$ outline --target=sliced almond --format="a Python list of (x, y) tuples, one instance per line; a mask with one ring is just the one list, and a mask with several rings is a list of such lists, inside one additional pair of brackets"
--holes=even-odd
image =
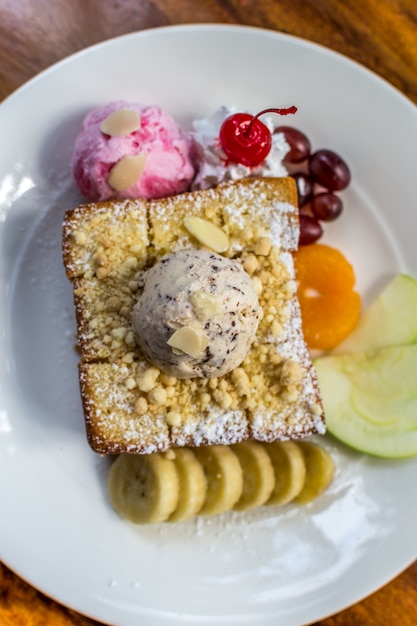
[(121, 109), (110, 114), (101, 124), (100, 129), (101, 132), (110, 136), (125, 136), (139, 129), (141, 124), (141, 120), (137, 112), (130, 109)]
[(184, 225), (188, 232), (196, 238), (200, 243), (214, 251), (221, 253), (226, 251), (230, 245), (228, 237), (224, 231), (213, 223), (198, 217), (192, 216), (184, 218)]
[(211, 317), (218, 315), (222, 309), (220, 300), (215, 296), (207, 292), (201, 291), (197, 291), (191, 295), (190, 300), (192, 304), (198, 319), (204, 321)]
[(196, 359), (207, 346), (208, 340), (205, 334), (190, 327), (183, 327), (175, 331), (167, 343), (175, 350), (178, 350)]
[(146, 160), (146, 153), (141, 153), (140, 155), (134, 156), (124, 156), (114, 165), (110, 171), (107, 182), (114, 189), (118, 191), (122, 191), (130, 187), (135, 184), (141, 175), (145, 166)]

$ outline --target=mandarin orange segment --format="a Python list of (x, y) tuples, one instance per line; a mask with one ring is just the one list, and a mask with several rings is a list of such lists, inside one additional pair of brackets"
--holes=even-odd
[(354, 290), (355, 278), (353, 267), (340, 251), (327, 245), (315, 243), (300, 248), (294, 255), (295, 270), (298, 286), (298, 297), (301, 309), (305, 339), (309, 347), (313, 349), (328, 350), (336, 346), (351, 333), (358, 321), (361, 305), (360, 295)]

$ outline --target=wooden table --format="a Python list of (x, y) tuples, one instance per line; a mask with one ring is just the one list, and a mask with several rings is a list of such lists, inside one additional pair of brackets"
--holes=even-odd
[[(6, 97), (22, 84), (40, 71), (66, 56), (89, 45), (124, 33), (171, 24), (199, 22), (235, 23), (268, 28), (295, 35), (321, 44), (346, 55), (368, 67), (390, 82), (417, 104), (417, 4), (415, 0), (283, 0), (15, 0), (0, 0), (0, 100)], [(414, 626), (417, 622), (417, 562), (395, 580), (365, 600), (339, 614), (319, 622), (320, 626)], [(35, 590), (0, 563), (0, 622), (2, 626), (91, 626), (98, 623), (61, 606)]]

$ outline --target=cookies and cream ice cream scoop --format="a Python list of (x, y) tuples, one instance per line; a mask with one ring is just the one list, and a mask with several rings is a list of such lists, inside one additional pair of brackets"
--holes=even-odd
[(147, 272), (143, 292), (133, 310), (132, 320), (137, 341), (147, 358), (157, 367), (167, 374), (180, 378), (204, 377), (208, 378), (222, 376), (240, 365), (247, 353), (256, 333), (261, 314), (261, 310), (252, 280), (238, 261), (228, 259), (208, 250), (196, 249), (185, 249), (165, 256)]

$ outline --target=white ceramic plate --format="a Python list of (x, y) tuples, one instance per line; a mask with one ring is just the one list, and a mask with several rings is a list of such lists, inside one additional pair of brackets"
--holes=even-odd
[(312, 622), (354, 603), (384, 584), (417, 557), (417, 535), (415, 530), (417, 462), (385, 462), (357, 454), (326, 438), (326, 443), (336, 459), (337, 472), (333, 487), (310, 506), (268, 510), (193, 521), (182, 525), (135, 527), (119, 519), (109, 505), (106, 494), (107, 461), (91, 452), (86, 442), (78, 387), (71, 285), (65, 278), (60, 252), (62, 213), (81, 199), (70, 178), (69, 163), (73, 141), (85, 113), (95, 105), (118, 99), (160, 104), (187, 127), (194, 117), (209, 114), (223, 103), (247, 109), (294, 105), (300, 109), (293, 123), (310, 135), (314, 148), (329, 147), (341, 153), (353, 168), (353, 185), (344, 195), (346, 207), (343, 217), (326, 229), (326, 240), (340, 247), (356, 267), (359, 288), (366, 301), (387, 278), (401, 269), (417, 275), (415, 141), (417, 134), (417, 109), (393, 88), (355, 63), (318, 46), (277, 33), (240, 27), (195, 25), (146, 31), (110, 41), (71, 57), (28, 83), (0, 106), (0, 221), (1, 287), (0, 410), (0, 557), (29, 582), (59, 601), (101, 621), (124, 626), (164, 626), (168, 624), (297, 625)]

